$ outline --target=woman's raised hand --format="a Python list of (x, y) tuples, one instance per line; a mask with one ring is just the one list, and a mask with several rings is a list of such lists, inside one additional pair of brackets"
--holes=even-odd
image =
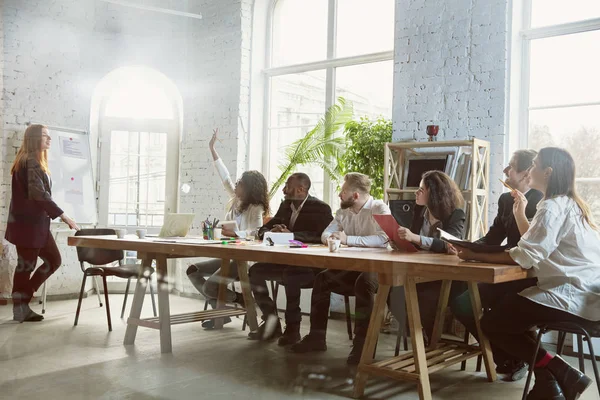
[(213, 130), (213, 134), (209, 142), (209, 147), (213, 157), (213, 160), (217, 160), (219, 157), (214, 147), (216, 141), (219, 140), (218, 137), (218, 128), (217, 128)]

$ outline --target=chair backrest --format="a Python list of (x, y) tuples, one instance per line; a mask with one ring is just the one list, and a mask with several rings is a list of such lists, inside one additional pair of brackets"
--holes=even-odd
[[(111, 263), (115, 261), (121, 260), (124, 258), (124, 254), (123, 250), (115, 250), (83, 247), (77, 246), (77, 252), (80, 263), (86, 262), (92, 265), (102, 265)], [(87, 236), (110, 235), (116, 235), (115, 229), (82, 229), (76, 232), (75, 236)]]

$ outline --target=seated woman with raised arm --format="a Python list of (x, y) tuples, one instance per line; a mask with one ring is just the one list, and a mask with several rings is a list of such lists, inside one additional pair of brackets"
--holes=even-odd
[[(531, 330), (540, 324), (558, 322), (573, 322), (588, 328), (598, 327), (600, 319), (600, 236), (591, 216), (590, 207), (578, 196), (575, 186), (575, 163), (570, 154), (564, 149), (549, 147), (540, 150), (529, 173), (531, 187), (542, 192), (544, 196), (532, 221), (528, 222), (525, 213), (527, 202), (524, 195), (516, 190), (512, 192), (515, 202), (515, 217), (523, 234), (517, 246), (504, 253), (474, 253), (464, 248), (457, 248), (459, 257), (466, 260), (475, 260), (492, 263), (517, 264), (526, 269), (533, 269), (537, 276), (537, 284), (518, 293), (510, 292), (497, 301), (493, 309), (485, 314), (481, 321), (482, 329), (493, 345), (526, 362), (531, 362), (536, 350), (535, 332)], [(536, 376), (535, 385), (526, 399), (576, 399), (590, 385), (591, 380), (579, 371), (573, 368), (558, 356), (553, 356), (541, 347), (535, 361), (534, 370)]]
[[(263, 175), (257, 171), (245, 171), (239, 180), (234, 184), (226, 167), (215, 149), (218, 131), (217, 129), (210, 140), (209, 145), (216, 168), (226, 191), (230, 197), (226, 207), (225, 221), (236, 221), (240, 231), (254, 230), (260, 228), (263, 224), (263, 217), (269, 215), (269, 206), (268, 185)], [(224, 279), (229, 283), (238, 277), (237, 263), (232, 260), (228, 276), (221, 276), (220, 270), (221, 264), (221, 259), (210, 259), (191, 265), (187, 270), (187, 275), (196, 289), (206, 297), (214, 308), (218, 292), (219, 283)], [(226, 302), (244, 304), (242, 294), (227, 289)], [(225, 228), (221, 231), (224, 236), (235, 237), (236, 233)], [(212, 320), (203, 321), (203, 327), (210, 329), (215, 325)], [(232, 321), (227, 317), (225, 323)]]

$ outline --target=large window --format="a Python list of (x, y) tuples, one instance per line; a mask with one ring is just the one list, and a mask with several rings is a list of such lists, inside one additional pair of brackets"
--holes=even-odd
[[(279, 175), (279, 166), (283, 161), (283, 147), (302, 137), (311, 130), (330, 105), (340, 96), (353, 103), (357, 119), (363, 116), (391, 118), (393, 85), (394, 0), (370, 0), (368, 6), (361, 0), (277, 0), (273, 9), (271, 34), (268, 38), (270, 57), (265, 73), (268, 92), (266, 103), (265, 123), (267, 135), (263, 167), (271, 184)], [(320, 168), (310, 166), (298, 169), (309, 174), (313, 183), (312, 194), (329, 202), (333, 200), (335, 194), (329, 181)], [(279, 192), (272, 201), (275, 211), (282, 196)]]
[(526, 146), (536, 149), (548, 146), (560, 146), (570, 151), (577, 163), (577, 186), (580, 193), (591, 206), (596, 220), (600, 220), (600, 61), (596, 55), (600, 49), (600, 2), (596, 0), (576, 0), (567, 2), (560, 0), (525, 0), (522, 36), (523, 62), (521, 97), (521, 131), (527, 129), (527, 143), (521, 142), (521, 146)]

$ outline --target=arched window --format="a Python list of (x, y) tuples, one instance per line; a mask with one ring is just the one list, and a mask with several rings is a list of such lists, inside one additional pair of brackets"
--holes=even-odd
[(157, 71), (144, 67), (124, 67), (111, 72), (100, 83), (95, 91), (92, 109), (92, 119), (96, 113), (99, 139), (99, 216), (101, 225), (123, 227), (145, 227), (151, 232), (157, 232), (162, 225), (165, 212), (176, 212), (179, 134), (181, 115), (181, 97), (174, 84), (166, 77)]
[[(271, 28), (267, 37), (267, 67), (265, 71), (267, 89), (265, 103), (265, 156), (263, 160), (263, 168), (271, 182), (279, 175), (278, 166), (283, 155), (281, 149), (310, 131), (329, 106), (340, 96), (353, 102), (356, 119), (362, 116), (391, 118), (393, 88), (394, 0), (370, 0), (367, 7), (364, 0), (276, 0), (273, 5), (270, 18)], [(313, 181), (312, 194), (327, 201), (334, 199), (332, 189), (322, 170), (317, 167), (300, 168), (309, 175)], [(278, 204), (279, 197), (272, 202)]]

